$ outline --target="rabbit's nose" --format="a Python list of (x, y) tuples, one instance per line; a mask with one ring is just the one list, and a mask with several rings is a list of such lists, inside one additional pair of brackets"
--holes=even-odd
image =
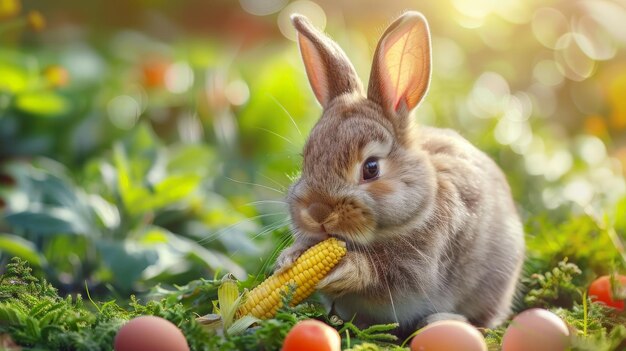
[(310, 205), (307, 210), (308, 213), (312, 219), (321, 224), (325, 221), (332, 211), (331, 207), (325, 204), (316, 202)]

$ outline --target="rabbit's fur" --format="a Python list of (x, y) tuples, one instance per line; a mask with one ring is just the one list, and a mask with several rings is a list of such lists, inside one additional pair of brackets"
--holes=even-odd
[[(523, 229), (504, 175), (493, 161), (454, 131), (414, 125), (410, 112), (426, 93), (430, 78), (430, 36), (425, 18), (417, 12), (407, 12), (392, 24), (383, 35), (376, 51), (367, 97), (351, 64), (338, 45), (319, 32), (302, 16), (291, 17), (298, 32), (299, 44), (311, 86), (324, 111), (304, 147), (302, 176), (290, 188), (287, 196), (295, 239), (294, 244), (282, 252), (277, 261), (278, 270), (287, 267), (308, 247), (332, 235), (347, 242), (348, 254), (318, 286), (332, 302), (335, 312), (344, 319), (355, 319), (360, 324), (399, 322), (403, 333), (410, 333), (420, 326), (439, 319), (462, 319), (479, 326), (493, 327), (508, 317), (524, 254)], [(364, 182), (362, 174), (365, 160), (372, 157), (377, 160), (380, 171), (378, 178)]]

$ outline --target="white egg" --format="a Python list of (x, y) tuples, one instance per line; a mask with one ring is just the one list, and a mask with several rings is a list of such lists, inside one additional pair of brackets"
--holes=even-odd
[(535, 308), (524, 311), (515, 317), (507, 329), (503, 338), (502, 347), (502, 351), (563, 351), (567, 349), (570, 343), (570, 335), (568, 327), (563, 320), (553, 313), (544, 309)]
[(410, 346), (411, 351), (449, 351), (453, 350), (474, 351), (487, 351), (487, 347), (484, 339), (481, 333), (476, 328), (469, 324), (464, 322), (451, 320), (445, 320), (432, 323), (423, 328), (412, 340)]
[(141, 316), (131, 320), (123, 326), (119, 330), (114, 341), (114, 351), (137, 351), (141, 350), (160, 351), (189, 351), (189, 347), (184, 335), (178, 327), (169, 321), (159, 317), (153, 316)]

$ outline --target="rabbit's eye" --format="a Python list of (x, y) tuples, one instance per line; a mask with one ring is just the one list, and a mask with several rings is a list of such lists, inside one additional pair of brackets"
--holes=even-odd
[(378, 159), (373, 157), (369, 157), (364, 163), (362, 169), (362, 177), (365, 181), (374, 179), (378, 177), (379, 176), (380, 168)]

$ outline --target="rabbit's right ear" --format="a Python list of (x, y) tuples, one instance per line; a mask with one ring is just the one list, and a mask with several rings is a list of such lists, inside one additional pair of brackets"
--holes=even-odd
[(393, 115), (403, 111), (407, 112), (415, 108), (424, 96), (429, 86), (431, 71), (431, 50), (430, 35), (427, 22), (421, 13), (411, 11), (405, 13), (390, 25), (381, 38), (376, 50), (368, 90), (368, 98), (376, 102)]
[(291, 17), (292, 22), (298, 33), (298, 40), (299, 46), (310, 84), (317, 99), (324, 108), (328, 107), (329, 102), (336, 97), (345, 93), (358, 92), (362, 92), (362, 85), (351, 63), (338, 45), (311, 25), (307, 18), (301, 15), (295, 14)]

